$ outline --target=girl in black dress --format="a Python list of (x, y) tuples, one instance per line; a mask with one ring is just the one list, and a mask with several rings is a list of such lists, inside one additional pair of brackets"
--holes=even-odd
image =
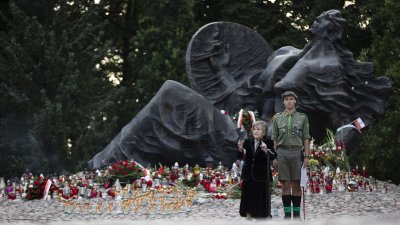
[(271, 205), (269, 189), (272, 179), (272, 174), (270, 166), (270, 162), (277, 157), (277, 153), (273, 150), (272, 145), (266, 145), (271, 143), (266, 141), (267, 127), (267, 123), (264, 121), (256, 121), (252, 127), (253, 138), (250, 138), (243, 141), (239, 141), (238, 146), (238, 157), (244, 160), (241, 176), (242, 184), (242, 190), (240, 208), (240, 215), (247, 218), (256, 217), (260, 218), (270, 217)]

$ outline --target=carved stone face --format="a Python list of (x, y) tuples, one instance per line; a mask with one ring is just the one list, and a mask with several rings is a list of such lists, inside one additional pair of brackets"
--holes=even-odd
[(346, 20), (341, 17), (341, 15), (340, 11), (336, 10), (330, 10), (325, 12), (324, 12), (318, 16), (309, 30), (313, 36), (314, 35), (317, 38), (327, 38), (332, 40), (335, 39), (340, 39), (342, 35), (343, 29), (343, 25)]

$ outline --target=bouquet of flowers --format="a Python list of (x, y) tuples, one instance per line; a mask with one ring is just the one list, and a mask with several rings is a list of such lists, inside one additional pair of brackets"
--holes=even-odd
[(140, 178), (145, 176), (144, 169), (142, 166), (134, 161), (124, 160), (126, 161), (120, 161), (111, 165), (108, 170), (109, 174), (110, 174), (110, 178), (114, 180), (119, 179), (120, 182), (125, 182), (130, 181), (132, 182)]
[(40, 199), (43, 197), (44, 191), (48, 178), (47, 178), (43, 176), (35, 176), (29, 181), (29, 185), (26, 191), (26, 198), (27, 200)]
[(199, 184), (200, 180), (198, 175), (192, 174), (194, 175), (190, 174), (192, 175), (188, 176), (183, 179), (182, 180), (182, 184), (188, 187), (195, 187)]
[(160, 178), (158, 179), (168, 178), (169, 180), (171, 173), (170, 168), (162, 165), (163, 164), (159, 163), (159, 167), (157, 168), (156, 166), (154, 167), (153, 178)]
[(237, 124), (237, 129), (242, 129), (246, 131), (249, 137), (252, 137), (252, 133), (251, 131), (253, 123), (257, 120), (258, 120), (257, 116), (258, 118), (257, 112), (249, 111), (248, 111), (241, 109), (238, 114), (235, 114), (232, 118), (233, 122)]
[(239, 183), (237, 184), (236, 184), (230, 187), (227, 193), (228, 197), (234, 199), (240, 199), (241, 197), (241, 191)]
[(337, 168), (338, 167), (345, 170), (349, 171), (350, 167), (347, 155), (346, 156), (345, 146), (335, 143), (334, 135), (333, 132), (327, 129), (327, 135), (325, 143), (317, 147), (311, 143), (311, 154), (312, 158), (310, 160), (310, 168), (315, 169), (322, 166), (333, 168)]

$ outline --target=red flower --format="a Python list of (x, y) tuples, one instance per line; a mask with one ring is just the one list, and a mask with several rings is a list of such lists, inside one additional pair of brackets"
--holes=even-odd
[(210, 191), (210, 181), (204, 181), (204, 187), (206, 191)]
[(108, 181), (106, 182), (104, 187), (107, 189), (110, 187), (110, 181)]
[(69, 199), (71, 197), (64, 195), (61, 196), (65, 199)]
[(123, 175), (127, 175), (128, 173), (125, 171), (122, 172)]
[(161, 174), (159, 175), (163, 174), (163, 172), (164, 168), (161, 166), (158, 170), (158, 174)]
[(331, 185), (327, 183), (325, 186), (326, 191), (329, 193), (332, 191), (332, 185)]
[(317, 150), (313, 149), (311, 150), (311, 154), (315, 155), (316, 151)]
[(16, 197), (15, 193), (9, 193), (8, 195), (8, 199), (12, 200), (16, 199)]
[(170, 179), (173, 181), (175, 181), (179, 176), (179, 175), (175, 173), (171, 173), (170, 175)]
[(92, 198), (96, 198), (98, 194), (97, 190), (95, 188), (92, 192)]
[(109, 189), (107, 193), (109, 195), (113, 197), (115, 197), (115, 192), (111, 189)]

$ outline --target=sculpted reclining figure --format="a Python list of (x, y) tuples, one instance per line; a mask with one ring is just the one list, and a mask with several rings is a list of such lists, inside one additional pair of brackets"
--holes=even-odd
[[(222, 109), (233, 115), (242, 108), (249, 110), (257, 110), (263, 120), (269, 123), (273, 115), (283, 109), (281, 94), (285, 91), (294, 91), (299, 97), (297, 110), (308, 114), (311, 135), (321, 140), (327, 128), (336, 130), (360, 117), (367, 126), (373, 123), (373, 118), (384, 113), (392, 88), (391, 81), (385, 77), (375, 77), (373, 64), (368, 62), (359, 62), (354, 59), (352, 54), (342, 42), (346, 21), (338, 10), (329, 10), (318, 16), (310, 28), (311, 38), (302, 50), (287, 45), (273, 52), (263, 37), (251, 29), (239, 24), (224, 22), (210, 23), (199, 29), (194, 35), (188, 46), (186, 58), (188, 78), (192, 89), (172, 81), (167, 81), (156, 95), (142, 111), (128, 124), (121, 131), (107, 147), (89, 162), (90, 168), (98, 168), (119, 160), (132, 158), (145, 165), (160, 162), (165, 165), (170, 165), (174, 162), (205, 165), (206, 158), (211, 158), (215, 163), (222, 161), (225, 166), (230, 166), (235, 159), (237, 147), (236, 143), (238, 135), (235, 127), (230, 119), (218, 112)], [(355, 146), (359, 140), (360, 133), (351, 126), (345, 126), (343, 136), (348, 148)]]
[[(194, 36), (189, 46), (187, 54), (188, 74), (192, 88), (210, 100), (218, 108), (227, 110), (233, 113), (242, 108), (259, 111), (262, 119), (269, 122), (274, 114), (283, 110), (281, 94), (286, 91), (294, 91), (299, 97), (297, 109), (307, 114), (309, 118), (311, 135), (320, 140), (325, 134), (326, 127), (335, 130), (343, 125), (350, 124), (359, 117), (368, 125), (372, 124), (374, 116), (383, 115), (392, 89), (391, 81), (385, 77), (375, 77), (373, 64), (368, 62), (359, 62), (353, 59), (353, 55), (342, 42), (346, 21), (338, 10), (329, 10), (318, 16), (309, 30), (312, 37), (302, 50), (290, 46), (286, 46), (272, 52), (265, 40), (251, 29), (238, 24), (222, 22), (208, 24), (199, 30)], [(358, 133), (354, 129), (344, 128), (346, 134), (351, 131), (353, 138), (345, 135), (349, 142), (349, 147), (357, 145)]]

